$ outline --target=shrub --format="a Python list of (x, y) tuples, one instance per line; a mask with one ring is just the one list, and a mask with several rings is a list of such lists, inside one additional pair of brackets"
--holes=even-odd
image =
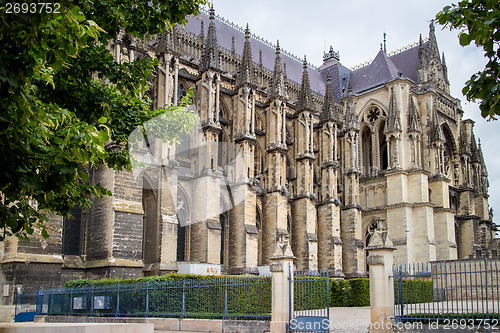
[(395, 303), (398, 304), (425, 303), (433, 301), (433, 283), (431, 280), (413, 279), (403, 279), (399, 280), (396, 280), (394, 286)]
[(358, 278), (354, 279), (347, 280), (350, 287), (350, 293), (348, 299), (347, 306), (354, 307), (370, 306), (370, 286), (368, 278)]

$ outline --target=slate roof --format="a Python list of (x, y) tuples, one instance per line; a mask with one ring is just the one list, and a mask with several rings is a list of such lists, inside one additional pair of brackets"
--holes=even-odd
[[(217, 39), (220, 47), (227, 50), (231, 50), (232, 37), (235, 36), (235, 51), (238, 56), (242, 57), (245, 38), (243, 29), (239, 30), (222, 21), (217, 15), (214, 21), (216, 27)], [(250, 40), (252, 53), (252, 59), (256, 64), (259, 59), (259, 50), (262, 50), (262, 61), (265, 68), (272, 71), (274, 67), (275, 53), (275, 45), (267, 45), (251, 36)], [(287, 75), (288, 79), (297, 83), (301, 84), (303, 69), (302, 62), (289, 56), (285, 53), (281, 53), (281, 57), (282, 63), (286, 63)], [(209, 16), (205, 13), (201, 13), (201, 16), (193, 16), (188, 19), (188, 23), (184, 27), (185, 30), (197, 36), (201, 33), (201, 21), (204, 20), (204, 34), (207, 35), (209, 20)], [(323, 96), (326, 82), (322, 77), (321, 73), (314, 68), (308, 67), (308, 72), (311, 82), (311, 89)]]
[[(329, 71), (332, 78), (333, 93), (334, 99), (338, 102), (347, 95), (347, 88), (350, 78), (353, 92), (355, 94), (367, 91), (399, 77), (407, 78), (418, 84), (418, 45), (388, 57), (384, 51), (380, 50), (372, 63), (364, 67), (352, 71), (339, 63), (323, 66), (318, 69), (308, 66), (308, 72), (312, 91), (324, 95), (327, 75)], [(233, 36), (235, 40), (235, 51), (238, 56), (242, 56), (245, 38), (243, 29), (232, 24), (220, 17), (216, 16), (214, 22), (216, 27), (217, 41), (220, 47), (227, 50), (231, 50)], [(257, 63), (259, 59), (259, 52), (262, 51), (262, 63), (267, 70), (274, 71), (275, 51), (276, 46), (262, 41), (251, 35), (250, 39), (253, 63)], [(281, 57), (282, 63), (286, 65), (286, 74), (288, 79), (301, 85), (303, 69), (302, 61), (282, 52)], [(207, 35), (209, 20), (208, 14), (203, 12), (198, 16), (189, 18), (187, 24), (183, 27), (187, 31), (198, 36), (201, 30), (201, 21), (204, 20), (204, 35)], [(424, 47), (429, 47), (429, 43), (425, 42)]]
[(402, 73), (382, 49), (381, 49), (371, 64), (351, 73), (351, 81), (353, 93), (360, 93), (381, 85), (387, 82), (402, 76)]

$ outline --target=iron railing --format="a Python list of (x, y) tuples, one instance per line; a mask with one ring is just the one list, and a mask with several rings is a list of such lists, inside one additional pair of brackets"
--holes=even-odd
[(328, 270), (324, 271), (311, 271), (303, 272), (297, 271), (292, 274), (290, 268), (290, 276), (289, 287), (290, 296), (289, 311), (290, 315), (289, 322), (287, 326), (287, 332), (329, 332), (329, 288), (330, 282)]
[(113, 316), (118, 317), (156, 317), (237, 320), (271, 320), (271, 276), (248, 277), (226, 276), (206, 279), (191, 279), (187, 278), (137, 284), (121, 284), (73, 288), (51, 289), (38, 292), (37, 307), (37, 314), (55, 315)]
[(14, 318), (15, 322), (33, 321), (36, 313), (36, 309), (37, 293), (36, 291), (22, 291), (16, 290), (14, 301), (15, 307), (15, 316)]
[(393, 270), (395, 301), (395, 321), (410, 321), (456, 323), (485, 323), (493, 321), (498, 323), (500, 319), (500, 299), (499, 282), (498, 259), (476, 259), (441, 261), (422, 264), (413, 264), (394, 266)]

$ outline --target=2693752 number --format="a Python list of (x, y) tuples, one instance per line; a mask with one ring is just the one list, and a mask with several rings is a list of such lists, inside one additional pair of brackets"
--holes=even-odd
[(497, 319), (463, 319), (457, 320), (459, 319), (445, 319), (443, 322), (443, 329), (446, 330), (469, 329), (474, 329), (477, 325), (477, 327), (481, 326), (487, 329), (496, 329), (499, 323)]
[(61, 5), (60, 3), (43, 2), (29, 3), (7, 2), (5, 6), (5, 13), (12, 14), (20, 14), (18, 13), (29, 14), (43, 13), (50, 14), (56, 14), (60, 13)]

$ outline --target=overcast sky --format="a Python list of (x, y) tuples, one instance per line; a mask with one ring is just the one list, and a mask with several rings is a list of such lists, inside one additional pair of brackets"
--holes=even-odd
[[(379, 50), (385, 32), (387, 36), (387, 52), (393, 51), (418, 41), (420, 33), (424, 37), (428, 37), (430, 20), (445, 6), (451, 2), (440, 0), (424, 0), (418, 1), (396, 0), (361, 1), (356, 0), (344, 1), (332, 1), (260, 0), (246, 1), (224, 0), (213, 0), (214, 7), (216, 14), (244, 28), (248, 22), (251, 32), (275, 44), (279, 38), (281, 48), (301, 58), (306, 55), (309, 62), (318, 67), (322, 64), (322, 53), (332, 45), (335, 51), (339, 51), (341, 63), (349, 68), (374, 58)], [(500, 129), (500, 121), (487, 122), (481, 116), (477, 105), (466, 101), (461, 92), (464, 84), (472, 74), (484, 68), (486, 61), (481, 50), (475, 46), (461, 47), (458, 42), (457, 31), (442, 30), (442, 26), (436, 25), (436, 32), (440, 53), (444, 52), (447, 63), (452, 96), (461, 99), (466, 118), (474, 119), (476, 137), (481, 139), (486, 164), (488, 169), (490, 185), (490, 206), (500, 214)], [(500, 224), (500, 215), (495, 219)]]

